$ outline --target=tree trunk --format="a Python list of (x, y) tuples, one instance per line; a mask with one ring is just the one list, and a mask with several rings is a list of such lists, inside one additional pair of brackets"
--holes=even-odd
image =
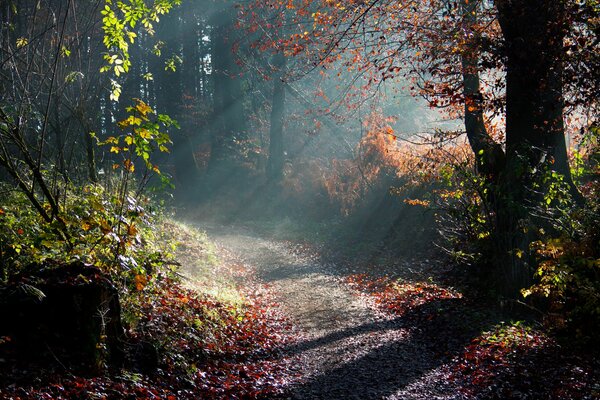
[(537, 0), (496, 0), (498, 16), (505, 42), (506, 70), (506, 152), (488, 136), (484, 122), (480, 91), (478, 37), (475, 27), (477, 22), (477, 2), (461, 0), (460, 4), (463, 17), (463, 31), (467, 42), (462, 58), (465, 111), (465, 126), (470, 145), (475, 155), (477, 168), (490, 187), (487, 200), (495, 213), (494, 243), (498, 253), (494, 258), (497, 264), (496, 281), (498, 292), (506, 297), (519, 298), (519, 290), (531, 284), (533, 275), (526, 256), (533, 233), (531, 229), (534, 225), (529, 210), (540, 202), (547, 189), (534, 190), (534, 184), (540, 184), (540, 171), (550, 168), (562, 174), (575, 193), (570, 173), (564, 135), (562, 81), (563, 40), (565, 33), (565, 10), (563, 1)]
[(500, 246), (505, 249), (502, 265), (502, 292), (512, 297), (519, 296), (519, 290), (532, 282), (532, 268), (528, 266), (521, 252), (527, 253), (534, 232), (530, 231), (534, 225), (529, 211), (531, 207), (539, 204), (548, 188), (534, 189), (534, 184), (542, 184), (539, 174), (549, 168), (563, 175), (567, 183), (574, 189), (570, 173), (564, 134), (562, 80), (563, 41), (565, 33), (565, 10), (563, 0), (497, 0), (497, 5), (499, 21), (505, 41), (506, 63), (506, 165), (499, 182), (497, 213), (498, 234)]
[(284, 111), (285, 103), (285, 83), (282, 78), (285, 72), (286, 59), (283, 53), (278, 53), (274, 56), (273, 67), (275, 71), (273, 77), (273, 92), (271, 116), (269, 155), (267, 167), (267, 176), (270, 181), (277, 182), (283, 177), (284, 158), (283, 137)]
[[(552, 169), (564, 175), (566, 179), (571, 180), (565, 142), (563, 112), (563, 41), (565, 34), (565, 8), (563, 0), (522, 0), (509, 2), (504, 0), (498, 2), (499, 19), (506, 45), (507, 68), (506, 73), (506, 145), (510, 164), (517, 167), (523, 159), (528, 167), (537, 167), (548, 161), (552, 164)], [(521, 168), (511, 171), (513, 176), (521, 182), (531, 172)]]
[(213, 29), (212, 34), (212, 53), (214, 114), (212, 127), (211, 150), (211, 155), (208, 168), (213, 171), (218, 170), (235, 157), (235, 150), (234, 146), (236, 141), (242, 141), (246, 139), (247, 129), (244, 109), (242, 101), (243, 97), (241, 82), (239, 76), (239, 68), (235, 61), (232, 48), (234, 42), (232, 37), (235, 25), (235, 9), (231, 3), (227, 2), (220, 10), (216, 11), (211, 23)]
[(504, 165), (505, 157), (504, 152), (500, 144), (494, 142), (487, 132), (484, 119), (479, 71), (479, 36), (474, 28), (477, 22), (477, 1), (461, 0), (461, 13), (463, 17), (463, 30), (466, 42), (461, 57), (463, 85), (465, 129), (470, 146), (475, 154), (476, 164), (479, 173), (485, 177), (489, 183), (493, 184)]

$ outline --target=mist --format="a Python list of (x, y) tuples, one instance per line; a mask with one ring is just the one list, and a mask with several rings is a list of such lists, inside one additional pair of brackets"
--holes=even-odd
[[(180, 213), (199, 219), (231, 224), (250, 224), (259, 229), (268, 229), (283, 237), (300, 234), (309, 235), (316, 230), (339, 246), (350, 248), (360, 241), (375, 254), (385, 249), (409, 256), (432, 247), (428, 244), (436, 237), (433, 211), (409, 204), (404, 200), (425, 197), (431, 188), (424, 184), (415, 184), (410, 167), (402, 169), (390, 159), (402, 157), (405, 146), (424, 141), (438, 130), (457, 130), (461, 123), (447, 113), (431, 108), (428, 103), (411, 92), (408, 81), (400, 75), (369, 86), (366, 71), (349, 70), (345, 58), (326, 64), (270, 48), (261, 49), (258, 43), (265, 38), (284, 34), (277, 27), (270, 32), (249, 33), (252, 21), (244, 20), (243, 11), (228, 2), (208, 7), (202, 2), (186, 2), (162, 18), (154, 36), (144, 38), (132, 54), (134, 69), (125, 78), (121, 100), (139, 98), (179, 122), (180, 128), (169, 131), (173, 143), (171, 154), (161, 155), (157, 162), (162, 172), (170, 175), (174, 188), (168, 189)], [(102, 100), (101, 107), (105, 116), (98, 131), (110, 136), (121, 117), (110, 101)], [(152, 80), (141, 79), (151, 73)]]

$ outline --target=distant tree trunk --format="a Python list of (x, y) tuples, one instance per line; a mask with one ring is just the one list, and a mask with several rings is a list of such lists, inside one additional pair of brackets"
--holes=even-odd
[(195, 149), (194, 139), (197, 134), (198, 128), (195, 124), (193, 111), (194, 105), (197, 100), (197, 86), (196, 82), (199, 66), (197, 17), (193, 9), (185, 13), (181, 12), (179, 18), (180, 32), (175, 38), (181, 45), (182, 64), (178, 66), (181, 88), (177, 118), (182, 128), (173, 135), (174, 141), (173, 153), (178, 184), (182, 186), (180, 192), (189, 193), (188, 187), (183, 187), (195, 183), (198, 171), (194, 153)]
[(247, 128), (243, 102), (243, 95), (238, 65), (236, 64), (232, 50), (236, 10), (228, 1), (220, 10), (216, 11), (211, 23), (213, 28), (212, 35), (212, 45), (213, 91), (214, 111), (209, 169), (213, 170), (218, 169), (235, 157), (235, 141), (245, 140), (247, 135)]
[[(186, 119), (184, 103), (184, 86), (188, 86), (184, 79), (185, 67), (176, 60), (182, 60), (182, 22), (184, 18), (180, 8), (176, 8), (166, 16), (159, 26), (157, 34), (165, 43), (163, 50), (163, 61), (174, 59), (176, 67), (175, 71), (165, 68), (164, 62), (157, 70), (157, 104), (159, 113), (165, 113), (178, 120), (182, 121)], [(173, 142), (173, 153), (168, 159), (172, 160), (175, 173), (175, 182), (178, 187), (187, 193), (186, 186), (191, 183), (196, 174), (196, 169), (192, 146), (190, 140), (190, 127), (184, 123), (181, 130), (171, 132), (171, 138)]]
[(55, 134), (56, 138), (57, 162), (58, 171), (66, 182), (68, 179), (67, 169), (64, 152), (65, 148), (65, 130), (66, 130), (61, 121), (60, 104), (58, 101), (54, 108), (53, 113), (54, 120), (51, 124)]
[(279, 52), (273, 58), (273, 66), (274, 70), (273, 79), (273, 91), (270, 132), (269, 155), (267, 166), (267, 176), (270, 181), (277, 182), (283, 177), (284, 156), (283, 139), (283, 134), (285, 99), (285, 83), (283, 80), (285, 72), (286, 63), (286, 59), (283, 53)]
[(198, 95), (198, 78), (200, 74), (200, 69), (199, 42), (201, 38), (199, 35), (198, 17), (194, 9), (191, 9), (182, 16), (182, 24), (183, 30), (182, 34), (183, 74), (183, 81), (184, 85), (183, 90), (185, 96), (190, 98), (197, 99)]
[(85, 142), (86, 150), (86, 157), (87, 165), (88, 179), (93, 183), (97, 183), (98, 179), (96, 163), (95, 154), (95, 144), (91, 136), (91, 132), (83, 132)]

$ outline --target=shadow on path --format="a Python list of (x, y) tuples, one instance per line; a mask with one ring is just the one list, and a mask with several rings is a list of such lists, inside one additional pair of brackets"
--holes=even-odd
[[(292, 388), (286, 396), (296, 399), (361, 399), (404, 398), (393, 396), (430, 372), (442, 366), (461, 353), (468, 344), (483, 331), (490, 328), (499, 321), (483, 311), (468, 305), (464, 299), (453, 299), (449, 300), (438, 300), (419, 307), (402, 316), (389, 320), (378, 321), (334, 332), (316, 339), (301, 342), (287, 349), (288, 353), (298, 355), (311, 350), (318, 353), (320, 349), (340, 341), (345, 341), (344, 346), (348, 348), (366, 346), (364, 342), (375, 341), (367, 352), (333, 368), (316, 374), (303, 383)], [(452, 393), (451, 382), (442, 381), (437, 383), (440, 393), (439, 398), (454, 399), (463, 399), (462, 395), (456, 392)], [(429, 398), (425, 393), (422, 399)]]
[(463, 299), (435, 299), (426, 304), (414, 307), (398, 317), (384, 317), (372, 309), (338, 278), (355, 272), (336, 264), (325, 261), (316, 255), (297, 252), (287, 243), (255, 236), (249, 229), (218, 227), (208, 231), (219, 243), (255, 269), (257, 277), (275, 290), (277, 299), (298, 330), (301, 339), (296, 343), (280, 350), (291, 357), (289, 367), (301, 376), (300, 382), (289, 387), (283, 398), (300, 399), (464, 399), (453, 383), (448, 381), (443, 367), (453, 358), (462, 353), (464, 348), (484, 330), (488, 330), (498, 322), (498, 315)]

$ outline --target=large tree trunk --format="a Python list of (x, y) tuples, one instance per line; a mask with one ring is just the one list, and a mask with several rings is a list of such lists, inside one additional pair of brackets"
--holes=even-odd
[[(499, 19), (506, 45), (507, 70), (506, 85), (506, 144), (510, 162), (518, 166), (521, 156), (529, 167), (536, 167), (547, 161), (552, 162), (552, 168), (570, 179), (570, 175), (564, 135), (562, 79), (563, 58), (563, 41), (565, 34), (565, 8), (563, 0), (528, 0), (510, 1), (497, 1)], [(514, 171), (514, 177), (520, 181), (527, 176), (529, 171)]]
[(486, 130), (483, 117), (478, 66), (479, 58), (476, 14), (477, 1), (460, 0), (464, 24), (463, 31), (467, 42), (462, 58), (465, 111), (465, 126), (468, 138), (475, 155), (478, 170), (491, 187), (487, 200), (495, 214), (494, 244), (497, 250), (495, 279), (498, 293), (511, 298), (518, 298), (520, 289), (531, 284), (533, 273), (526, 256), (532, 236), (531, 226), (538, 221), (533, 221), (529, 211), (541, 201), (540, 193), (544, 193), (546, 188), (534, 190), (534, 183), (540, 184), (540, 172), (546, 167), (561, 173), (576, 194), (570, 175), (564, 133), (562, 87), (563, 38), (565, 33), (564, 6), (563, 0), (496, 0), (498, 15), (505, 43), (506, 69), (506, 146), (505, 151), (491, 139)]
[(520, 294), (518, 290), (532, 283), (532, 270), (523, 257), (521, 251), (526, 253), (534, 233), (529, 228), (535, 225), (530, 212), (532, 206), (539, 204), (548, 188), (542, 187), (534, 190), (534, 183), (541, 184), (540, 175), (544, 169), (549, 168), (563, 175), (573, 189), (565, 143), (563, 115), (562, 75), (563, 43), (565, 32), (565, 8), (563, 0), (497, 0), (497, 5), (499, 21), (505, 41), (506, 71), (506, 165), (500, 179), (497, 212), (498, 235), (500, 246), (506, 249), (502, 260), (501, 292), (514, 298)]

